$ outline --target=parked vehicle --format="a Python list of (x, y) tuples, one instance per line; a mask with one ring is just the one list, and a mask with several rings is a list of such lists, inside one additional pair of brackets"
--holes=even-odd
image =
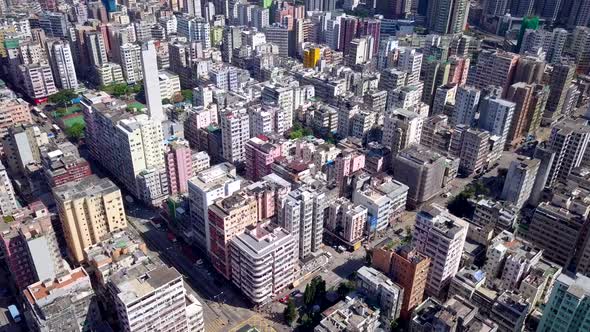
[(21, 318), (20, 313), (18, 309), (15, 305), (11, 305), (7, 307), (9, 308), (8, 309), (12, 318), (15, 323), (19, 323), (21, 320)]

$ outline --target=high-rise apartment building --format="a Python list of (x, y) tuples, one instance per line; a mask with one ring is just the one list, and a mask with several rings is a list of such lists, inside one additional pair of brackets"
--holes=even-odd
[(391, 112), (386, 113), (384, 119), (382, 144), (391, 149), (393, 154), (396, 154), (400, 151), (414, 144), (419, 144), (421, 137), (424, 118), (416, 113), (406, 109), (395, 109)]
[(68, 42), (62, 41), (55, 41), (50, 44), (50, 61), (55, 81), (55, 82), (60, 89), (78, 89), (78, 84), (76, 72), (74, 64), (73, 55)]
[(574, 64), (560, 63), (554, 65), (550, 77), (549, 87), (550, 91), (545, 110), (543, 114), (543, 122), (548, 123), (553, 123), (560, 115), (565, 102), (568, 90), (571, 86), (575, 73), (575, 68)]
[(258, 181), (264, 176), (271, 174), (271, 165), (274, 161), (274, 159), (282, 156), (282, 145), (271, 142), (266, 136), (261, 135), (261, 136), (252, 138), (246, 142), (245, 150), (246, 158), (245, 162), (246, 164), (246, 171), (247, 177), (253, 181)]
[(590, 278), (581, 274), (562, 273), (557, 278), (554, 284), (548, 302), (544, 305), (543, 315), (536, 331), (542, 332), (581, 331), (590, 327)]
[(246, 153), (245, 149), (246, 143), (250, 137), (249, 118), (247, 110), (244, 108), (239, 108), (235, 109), (228, 109), (221, 115), (220, 124), (222, 134), (223, 156), (226, 160), (233, 163), (240, 162), (244, 162), (246, 159)]
[(284, 200), (282, 209), (279, 215), (279, 224), (293, 235), (297, 240), (296, 248), (300, 259), (304, 259), (308, 257), (319, 250), (322, 244), (323, 234), (324, 212), (327, 201), (326, 193), (304, 186), (290, 192)]
[(416, 206), (439, 194), (442, 190), (445, 173), (446, 158), (439, 154), (420, 145), (416, 145), (401, 151), (393, 160), (392, 165), (394, 172), (394, 179), (403, 183), (409, 187), (408, 196), (408, 203), (412, 206)]
[(556, 182), (565, 180), (574, 168), (580, 166), (587, 152), (588, 145), (590, 141), (590, 129), (587, 124), (577, 121), (569, 119), (564, 119), (556, 124), (552, 129), (550, 137), (547, 143), (547, 149), (555, 153), (547, 181), (546, 186), (549, 187), (553, 186)]
[(486, 97), (482, 101), (479, 109), (480, 113), (479, 122), (479, 127), (490, 132), (491, 135), (495, 135), (499, 137), (499, 140), (497, 144), (503, 147), (506, 143), (514, 114), (516, 106), (515, 103), (503, 99)]
[(428, 2), (428, 13), (427, 17), (429, 30), (435, 33), (444, 34), (450, 34), (461, 33), (465, 28), (469, 10), (469, 1), (463, 0), (436, 0)]
[(459, 171), (464, 174), (470, 175), (482, 172), (487, 165), (488, 167), (488, 159), (490, 152), (490, 136), (487, 131), (474, 128), (470, 128), (466, 125), (456, 125), (451, 138), (451, 152), (460, 158)]
[(101, 103), (93, 104), (89, 101), (83, 99), (86, 128), (86, 139), (92, 157), (96, 160), (123, 184), (135, 197), (144, 201), (149, 204), (159, 204), (169, 191), (166, 179), (165, 169), (162, 124), (152, 120), (145, 114), (133, 115), (125, 111), (125, 104), (111, 103), (107, 104)]
[(268, 43), (272, 43), (277, 45), (279, 53), (279, 56), (284, 57), (288, 57), (290, 52), (289, 40), (289, 36), (290, 32), (288, 28), (280, 24), (275, 23), (266, 27), (264, 31), (266, 36), (266, 40)]
[(121, 192), (117, 186), (107, 178), (101, 179), (94, 175), (84, 179), (78, 183), (68, 183), (53, 189), (54, 198), (58, 209), (70, 255), (77, 262), (82, 262), (84, 259), (83, 250), (99, 242), (103, 237), (114, 231), (126, 228), (127, 224)]
[(31, 204), (27, 207), (2, 214), (10, 221), (0, 224), (0, 250), (3, 254), (8, 270), (18, 289), (23, 289), (35, 282), (54, 278), (65, 271), (64, 260), (62, 259), (54, 229), (51, 222), (49, 212), (43, 203), (39, 201)]
[(527, 84), (523, 82), (512, 84), (509, 89), (505, 99), (515, 103), (514, 113), (512, 117), (512, 121), (507, 138), (506, 145), (512, 147), (518, 146), (528, 133), (526, 126), (527, 123), (531, 122), (535, 109), (536, 103), (532, 100), (535, 88), (535, 85)]
[(464, 124), (467, 125), (472, 125), (474, 121), (477, 110), (479, 104), (480, 96), (480, 90), (476, 89), (472, 87), (463, 87), (459, 86), (456, 93), (455, 100), (455, 106), (453, 110), (453, 114), (451, 118), (451, 123), (454, 125)]
[(209, 257), (214, 268), (227, 279), (230, 280), (232, 275), (231, 256), (230, 242), (236, 236), (244, 232), (247, 227), (257, 223), (257, 201), (245, 192), (236, 192), (230, 196), (216, 200), (208, 209), (209, 235)]
[(5, 168), (4, 165), (0, 165), (0, 215), (9, 215), (13, 213), (18, 207), (18, 202), (17, 202), (13, 186), (11, 182), (11, 177), (9, 177)]
[(565, 197), (563, 202), (559, 202), (556, 198), (551, 202), (543, 202), (538, 205), (533, 215), (526, 238), (528, 239), (537, 247), (544, 250), (544, 257), (555, 263), (565, 267), (572, 263), (579, 254), (582, 245), (584, 241), (584, 231), (588, 226), (588, 211), (581, 211), (573, 203), (571, 198)]
[(414, 308), (422, 302), (425, 290), (431, 259), (408, 246), (399, 246), (391, 252), (390, 268), (388, 270), (394, 281), (404, 289), (404, 295), (400, 314), (402, 318), (409, 318)]
[(189, 180), (193, 175), (193, 154), (186, 140), (180, 139), (171, 143), (170, 143), (165, 154), (165, 162), (168, 179), (168, 183), (171, 195), (187, 193), (188, 191), (188, 184)]
[(28, 286), (23, 292), (26, 309), (25, 313), (28, 329), (32, 331), (42, 331), (63, 330), (68, 326), (71, 331), (100, 330), (104, 328), (99, 308), (99, 302), (92, 287), (90, 277), (83, 267), (79, 267), (63, 275), (34, 283)]
[(360, 205), (354, 205), (347, 199), (342, 197), (330, 204), (326, 211), (328, 215), (324, 227), (325, 231), (342, 241), (349, 247), (353, 248), (358, 245), (359, 245), (365, 232), (368, 210), (364, 207)]
[(162, 107), (162, 98), (160, 92), (160, 84), (156, 53), (156, 49), (153, 41), (149, 41), (142, 44), (141, 49), (142, 76), (144, 79), (144, 86), (145, 98), (147, 103), (148, 113), (151, 120), (158, 122), (165, 120), (165, 116)]
[(45, 62), (18, 66), (22, 80), (22, 87), (27, 96), (34, 100), (36, 102), (42, 102), (49, 96), (58, 92), (50, 65)]
[(533, 188), (539, 167), (540, 161), (536, 159), (521, 158), (520, 158), (511, 162), (506, 178), (502, 192), (501, 197), (504, 200), (513, 203), (518, 208), (522, 208), (529, 198)]
[(141, 58), (141, 54), (142, 46), (135, 44), (127, 43), (120, 46), (120, 57), (121, 65), (125, 79), (128, 84), (134, 84), (139, 82), (143, 79), (143, 75)]
[(30, 109), (30, 105), (22, 99), (16, 98), (16, 94), (12, 94), (4, 97), (5, 98), (0, 98), (0, 138), (4, 138), (8, 133), (8, 129), (12, 127), (16, 127), (21, 124), (31, 124), (33, 120), (32, 119)]
[(476, 88), (481, 90), (491, 86), (496, 86), (502, 88), (504, 94), (506, 93), (513, 79), (519, 57), (517, 54), (501, 51), (488, 51), (484, 50), (479, 54), (477, 63), (471, 84)]
[(416, 250), (431, 259), (431, 265), (428, 274), (426, 286), (426, 293), (431, 296), (442, 296), (441, 292), (449, 283), (460, 267), (463, 248), (466, 240), (468, 226), (467, 222), (451, 214), (443, 207), (433, 204), (420, 211), (416, 217), (416, 223), (413, 230), (413, 243)]
[(204, 19), (199, 17), (191, 17), (187, 14), (183, 15), (177, 16), (177, 32), (179, 35), (187, 38), (189, 42), (201, 42), (204, 48), (211, 48), (211, 39), (210, 26), (208, 22)]
[(356, 290), (369, 299), (379, 303), (380, 313), (383, 318), (390, 320), (399, 319), (402, 305), (404, 289), (395, 283), (386, 275), (371, 267), (363, 266), (357, 271), (356, 280)]
[(294, 280), (294, 271), (297, 260), (296, 243), (297, 239), (285, 229), (266, 223), (248, 227), (245, 232), (234, 237), (231, 241), (230, 249), (231, 253), (231, 271), (232, 281), (248, 298), (252, 302), (256, 304), (264, 304), (272, 300), (272, 296), (285, 290)]
[(402, 48), (400, 51), (398, 63), (398, 69), (407, 73), (406, 80), (406, 85), (412, 85), (418, 83), (420, 77), (420, 73), (422, 65), (423, 58), (423, 54), (412, 48)]
[(116, 310), (120, 331), (131, 332), (137, 332), (150, 330), (169, 331), (193, 331), (200, 332), (204, 331), (202, 311), (200, 304), (192, 294), (188, 293), (184, 286), (183, 277), (175, 268), (166, 266), (162, 264), (145, 264), (140, 263), (116, 272), (110, 276), (108, 286), (108, 293), (112, 296), (113, 304)]
[(209, 218), (208, 209), (217, 199), (228, 197), (240, 189), (241, 179), (237, 177), (235, 167), (228, 163), (221, 163), (198, 173), (196, 176), (190, 179), (188, 184), (190, 216), (193, 221), (191, 233), (186, 235), (192, 242), (204, 250), (209, 250), (210, 246)]

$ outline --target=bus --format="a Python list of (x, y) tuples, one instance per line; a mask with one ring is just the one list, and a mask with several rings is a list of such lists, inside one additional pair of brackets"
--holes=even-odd
[(21, 320), (20, 312), (19, 311), (15, 305), (12, 305), (8, 306), (8, 309), (12, 318), (15, 323), (19, 323)]
[(39, 113), (39, 118), (40, 116), (43, 120), (47, 120), (47, 116), (43, 113)]
[(60, 131), (60, 128), (55, 124), (52, 125), (53, 130), (57, 133)]

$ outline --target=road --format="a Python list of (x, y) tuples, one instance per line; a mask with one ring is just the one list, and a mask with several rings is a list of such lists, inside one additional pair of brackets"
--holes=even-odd
[[(188, 255), (186, 251), (191, 249), (178, 243), (172, 243), (168, 238), (166, 231), (156, 229), (149, 221), (149, 217), (155, 213), (146, 209), (131, 207), (129, 211), (128, 219), (130, 223), (131, 229), (135, 230), (144, 240), (150, 249), (159, 254), (161, 259), (166, 263), (174, 267), (185, 276), (185, 282), (191, 287), (194, 294), (203, 306), (206, 331), (231, 331), (234, 326), (241, 325), (257, 314), (251, 308), (251, 306), (237, 290), (209, 267), (206, 262), (200, 265), (195, 264), (197, 255)], [(141, 214), (145, 217), (138, 218), (137, 214)], [(188, 257), (192, 256), (192, 260)]]

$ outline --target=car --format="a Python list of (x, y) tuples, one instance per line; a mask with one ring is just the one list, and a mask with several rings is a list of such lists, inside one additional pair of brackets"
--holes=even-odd
[(288, 295), (295, 297), (299, 294), (301, 293), (300, 290), (297, 289), (293, 291)]
[(278, 302), (283, 303), (287, 303), (290, 297), (289, 295), (286, 295), (278, 300), (280, 301)]

